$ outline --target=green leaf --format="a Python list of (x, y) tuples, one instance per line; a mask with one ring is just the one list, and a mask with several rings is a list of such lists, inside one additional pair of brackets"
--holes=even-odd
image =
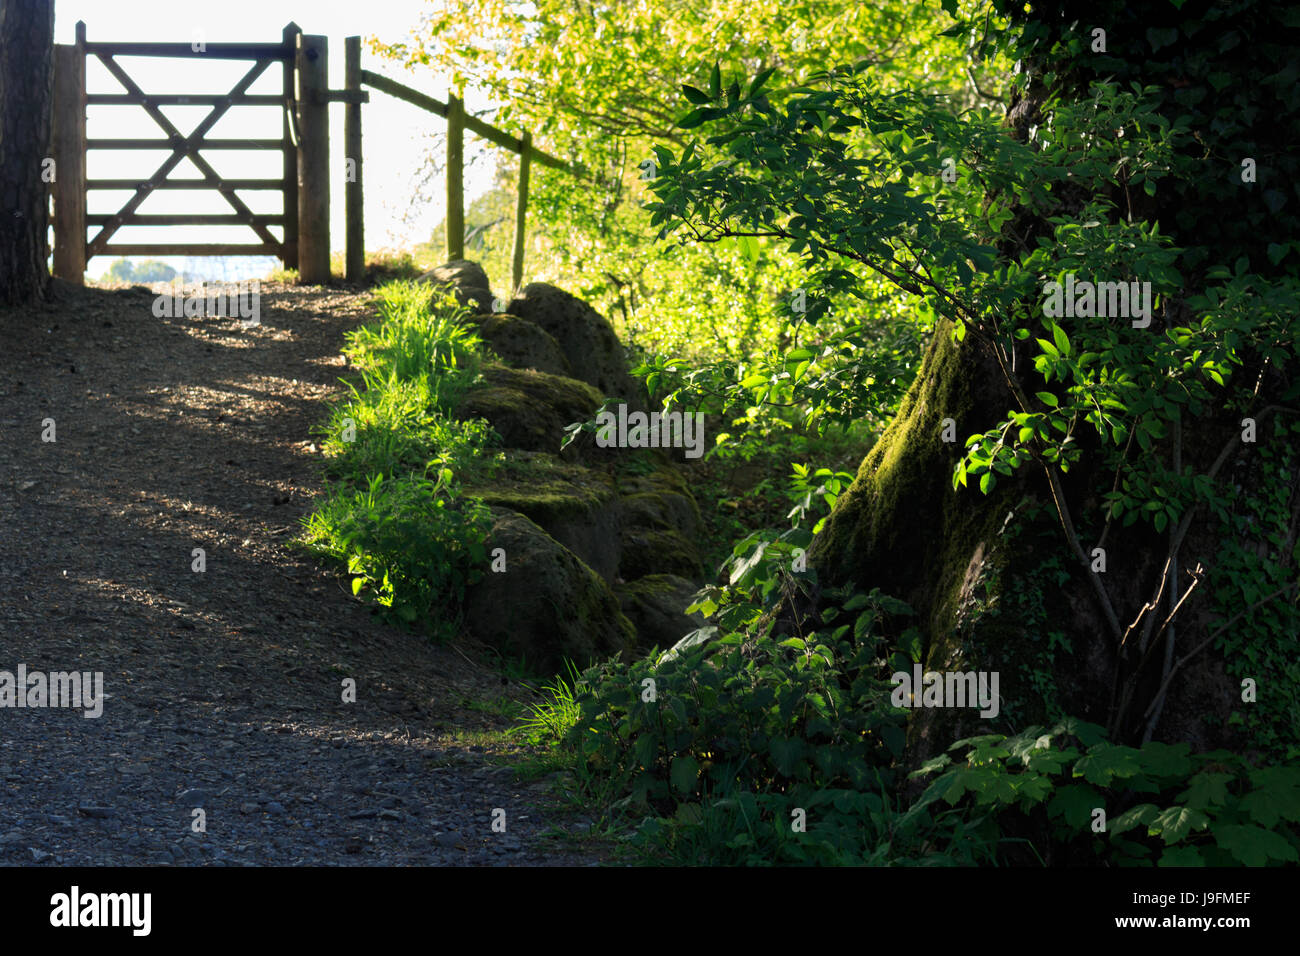
[(1212, 831), (1220, 847), (1227, 850), (1237, 859), (1249, 866), (1265, 866), (1271, 859), (1295, 863), (1299, 855), (1295, 846), (1278, 834), (1254, 825), (1221, 825)]
[(1206, 864), (1199, 851), (1195, 847), (1188, 846), (1166, 849), (1159, 860), (1157, 865), (1161, 867), (1204, 867)]
[(1149, 824), (1159, 815), (1159, 808), (1148, 802), (1134, 807), (1113, 819), (1108, 826), (1108, 830), (1112, 838), (1143, 824)]
[(699, 771), (699, 763), (692, 757), (686, 756), (673, 757), (670, 775), (670, 779), (673, 786), (678, 792), (684, 795), (691, 793), (694, 789)]
[(775, 737), (770, 741), (769, 750), (774, 765), (781, 774), (788, 777), (794, 776), (795, 770), (800, 760), (805, 754), (806, 746), (800, 738), (789, 738)]
[(1094, 809), (1104, 806), (1104, 801), (1095, 789), (1083, 784), (1067, 784), (1059, 788), (1047, 806), (1049, 816), (1062, 817), (1071, 827), (1083, 827), (1089, 823)]
[(718, 98), (721, 92), (721, 82), (720, 65), (717, 61), (711, 71), (709, 83), (709, 92), (712, 99)]
[(1045, 404), (1050, 407), (1055, 408), (1059, 406), (1059, 399), (1053, 393), (1043, 391), (1035, 393), (1036, 397)]
[(1052, 332), (1054, 339), (1061, 356), (1068, 357), (1071, 353), (1071, 344), (1063, 329), (1058, 325), (1053, 325)]
[(1176, 806), (1167, 809), (1159, 814), (1150, 824), (1150, 833), (1160, 835), (1166, 844), (1178, 842), (1192, 830), (1205, 828), (1211, 820), (1205, 813), (1186, 807)]
[(681, 88), (684, 95), (689, 102), (695, 105), (703, 105), (711, 102), (711, 97), (703, 91), (689, 85), (683, 84)]

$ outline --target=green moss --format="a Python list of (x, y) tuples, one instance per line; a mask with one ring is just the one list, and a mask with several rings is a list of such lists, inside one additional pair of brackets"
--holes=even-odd
[[(963, 450), (966, 436), (987, 427), (987, 419), (976, 398), (988, 371), (972, 360), (973, 342), (953, 343), (951, 323), (940, 323), (917, 377), (903, 399), (899, 411), (860, 466), (854, 482), (838, 502), (816, 546), (812, 564), (831, 582), (875, 588), (902, 597), (918, 611), (932, 654), (947, 660), (957, 652), (950, 639), (957, 629), (963, 582), (979, 570), (971, 565), (985, 543), (985, 553), (1015, 493), (1013, 481), (1000, 484), (989, 499), (972, 488), (951, 488), (952, 471)], [(948, 444), (941, 439), (945, 417), (956, 422), (956, 441)]]
[(614, 500), (615, 490), (613, 481), (598, 471), (562, 461), (556, 456), (543, 453), (519, 453), (510, 455), (491, 482), (467, 486), (465, 493), (488, 504), (507, 508), (525, 515), (543, 527), (554, 522), (581, 518), (609, 505)]
[(622, 559), (620, 563), (620, 574), (629, 579), (658, 574), (671, 574), (697, 581), (703, 579), (703, 569), (698, 552), (693, 543), (676, 531), (664, 530), (630, 529), (622, 533)]

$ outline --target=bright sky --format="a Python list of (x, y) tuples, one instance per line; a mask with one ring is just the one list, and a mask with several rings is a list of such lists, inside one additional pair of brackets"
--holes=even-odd
[[(307, 33), (329, 37), (329, 88), (342, 89), (344, 37), (362, 35), (362, 66), (445, 101), (447, 80), (427, 70), (407, 72), (394, 62), (377, 60), (367, 49), (367, 39), (374, 35), (387, 42), (406, 39), (417, 26), (429, 0), (226, 0), (214, 4), (169, 0), (56, 0), (56, 43), (74, 43), (76, 21), (86, 21), (88, 41), (187, 42), (279, 42), (283, 27), (293, 20)], [(440, 175), (420, 185), (429, 172), (424, 162), (434, 149), (432, 134), (443, 131), (443, 119), (372, 89), (370, 102), (363, 107), (363, 138), (366, 248), (399, 247), (427, 240), (442, 216), (445, 185)], [(251, 66), (251, 61), (119, 57), (114, 58), (146, 93), (227, 93)], [(112, 242), (257, 242), (255, 233), (243, 226), (126, 226), (115, 232)], [(87, 137), (162, 138), (163, 130), (138, 106), (91, 105), (88, 109)], [(208, 135), (218, 138), (280, 138), (282, 110), (273, 106), (235, 106), (226, 113)], [(90, 178), (149, 178), (170, 152), (91, 150), (87, 173)], [(268, 179), (282, 175), (279, 151), (215, 151), (201, 154), (221, 176)], [(233, 213), (232, 209), (216, 191), (158, 190), (138, 208), (141, 213)], [(331, 247), (340, 251), (344, 246), (342, 129), (343, 105), (330, 105), (331, 166)], [(494, 152), (483, 152), (475, 137), (466, 137), (466, 202), (485, 189), (490, 181)], [(208, 106), (164, 106), (160, 109), (182, 133), (189, 133), (210, 112)], [(87, 92), (119, 93), (124, 90), (93, 55), (87, 62)], [(95, 190), (89, 194), (89, 213), (115, 213), (133, 193)], [(280, 212), (279, 192), (242, 191), (239, 195), (254, 212)], [(252, 93), (280, 93), (280, 69), (274, 65), (248, 90)], [(186, 158), (169, 178), (197, 178), (201, 175)], [(112, 260), (98, 256), (88, 264), (87, 275), (100, 276)], [(234, 279), (255, 263), (228, 259)], [(478, 108), (470, 90), (468, 108)], [(179, 269), (184, 259), (167, 259)]]

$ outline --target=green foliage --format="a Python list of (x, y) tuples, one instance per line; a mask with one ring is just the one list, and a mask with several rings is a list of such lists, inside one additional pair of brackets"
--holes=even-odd
[[(904, 747), (903, 718), (891, 708), (878, 676), (873, 628), (879, 618), (874, 596), (862, 596), (845, 604), (858, 612), (853, 624), (783, 640), (764, 634), (749, 639), (737, 631), (711, 639), (700, 631), (666, 654), (626, 666), (614, 661), (585, 671), (576, 698), (581, 716), (563, 740), (585, 767), (600, 772), (625, 810), (652, 815), (640, 834), (647, 841), (663, 840), (681, 859), (708, 863), (843, 862), (870, 854), (889, 831), (893, 810), (879, 794), (894, 781), (890, 765)], [(790, 811), (799, 806), (826, 825), (803, 834), (790, 831)]]
[[(965, 752), (959, 763), (947, 754), (936, 757), (912, 775), (920, 778), (941, 772), (915, 806), (945, 805), (993, 815), (1003, 833), (1027, 831), (1054, 855), (1054, 864), (1097, 862), (1112, 865), (1207, 866), (1274, 865), (1300, 862), (1300, 770), (1291, 766), (1256, 768), (1229, 751), (1191, 754), (1189, 745), (1152, 743), (1136, 748), (1107, 743), (1102, 727), (1067, 718), (1048, 730), (1036, 725), (1013, 735), (989, 734), (954, 742), (948, 752)], [(1105, 834), (1093, 831), (1097, 808), (1106, 814)]]
[(491, 471), (495, 461), (486, 454), (495, 436), (484, 421), (457, 421), (448, 413), (476, 376), (480, 358), (478, 339), (463, 323), (466, 314), (449, 295), (431, 303), (428, 287), (402, 280), (379, 288), (379, 320), (349, 332), (345, 353), (360, 372), (360, 383), (349, 382), (351, 397), (335, 405), (321, 431), (326, 474), (332, 481), (320, 506), (304, 518), (304, 544), (316, 552), (345, 563), (354, 594), (369, 593), (396, 623), (419, 626), (443, 639), (455, 633), (465, 588), (477, 579), (484, 560), (489, 511), (482, 504), (459, 495), (460, 477)]

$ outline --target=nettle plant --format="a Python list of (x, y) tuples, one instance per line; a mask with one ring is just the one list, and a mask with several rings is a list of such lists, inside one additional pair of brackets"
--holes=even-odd
[[(1041, 121), (1022, 143), (986, 108), (957, 113), (940, 97), (908, 91), (882, 92), (862, 63), (769, 95), (770, 70), (726, 86), (715, 68), (706, 90), (683, 87), (696, 108), (680, 122), (686, 129), (709, 123), (712, 134), (677, 151), (657, 146), (653, 217), (663, 239), (707, 244), (732, 238), (779, 243), (802, 256), (824, 297), (864, 297), (862, 276), (874, 274), (915, 297), (958, 342), (973, 336), (996, 360), (1010, 400), (1006, 416), (968, 439), (951, 478), (955, 489), (974, 481), (985, 495), (1027, 465), (1042, 471), (1066, 546), (1084, 569), (1094, 560), (1080, 528), (1126, 526), (1142, 522), (1167, 539), (1168, 558), (1150, 600), (1139, 608), (1119, 607), (1097, 573), (1087, 576), (1117, 648), (1132, 637), (1143, 661), (1122, 680), (1107, 728), (1113, 737), (1131, 726), (1147, 661), (1182, 602), (1161, 603), (1184, 584), (1175, 580), (1179, 551), (1203, 502), (1220, 509), (1229, 490), (1222, 471), (1246, 429), (1204, 468), (1184, 462), (1183, 420), (1260, 422), (1295, 410), (1259, 400), (1260, 381), (1300, 356), (1300, 287), (1293, 275), (1272, 279), (1253, 272), (1247, 259), (1201, 267), (1193, 278), (1180, 272), (1205, 254), (1187, 255), (1136, 211), (1162, 188), (1204, 174), (1189, 150), (1188, 118), (1169, 119), (1155, 110), (1159, 89), (1094, 82), (1087, 93), (1041, 103)], [(1105, 461), (1101, 514), (1074, 514), (1062, 481), (1086, 452)], [(1276, 542), (1279, 586), (1257, 596), (1251, 610), (1295, 592), (1294, 535), (1282, 530)], [(1238, 613), (1177, 662), (1166, 653), (1158, 681), (1161, 700), (1180, 665), (1242, 618)], [(1161, 708), (1154, 700), (1139, 720), (1149, 740)], [(1275, 265), (1300, 243), (1274, 243), (1267, 252)], [(1281, 719), (1297, 714), (1294, 697), (1282, 702)]]

